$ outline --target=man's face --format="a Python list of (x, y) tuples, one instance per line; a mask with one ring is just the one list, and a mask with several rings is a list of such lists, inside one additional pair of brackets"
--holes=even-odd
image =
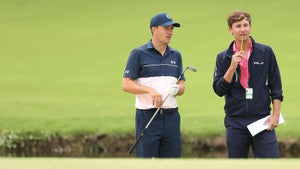
[(249, 22), (249, 20), (247, 20), (246, 18), (242, 20), (237, 22), (233, 23), (231, 27), (229, 27), (229, 32), (234, 36), (236, 40), (241, 40), (242, 35), (244, 39), (244, 40), (248, 40), (250, 35), (251, 30), (251, 26)]
[(165, 44), (168, 44), (171, 40), (173, 33), (174, 26), (172, 25), (168, 26), (161, 26), (153, 27), (152, 32), (153, 30), (153, 37), (160, 41), (161, 42)]

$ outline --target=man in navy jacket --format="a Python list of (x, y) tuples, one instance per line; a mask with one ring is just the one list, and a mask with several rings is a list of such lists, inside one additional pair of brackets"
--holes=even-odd
[[(251, 29), (251, 16), (247, 13), (243, 11), (234, 11), (228, 16), (227, 20), (229, 28), (229, 32), (233, 35), (234, 40), (230, 45), (228, 49), (222, 52), (217, 55), (215, 70), (214, 75), (213, 88), (216, 94), (220, 96), (225, 96), (225, 104), (224, 108), (226, 113), (224, 121), (226, 129), (226, 139), (228, 150), (228, 154), (229, 158), (247, 158), (249, 153), (249, 148), (251, 147), (255, 158), (275, 158), (279, 157), (279, 149), (274, 128), (278, 125), (279, 121), (281, 101), (283, 100), (281, 79), (278, 65), (274, 54), (272, 50), (269, 46), (255, 42), (250, 35)], [(271, 116), (264, 122), (269, 124), (269, 128), (252, 137), (246, 126), (259, 119), (269, 115), (272, 109)], [(273, 107), (270, 106), (272, 102)]]

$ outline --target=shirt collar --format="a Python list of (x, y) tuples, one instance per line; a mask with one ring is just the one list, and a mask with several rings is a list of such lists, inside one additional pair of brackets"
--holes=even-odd
[[(152, 39), (150, 40), (149, 41), (147, 45), (148, 50), (149, 49), (153, 49), (156, 50), (154, 46), (153, 47)], [(169, 46), (168, 44), (166, 50), (165, 54), (166, 54), (173, 51), (173, 49), (169, 47)]]

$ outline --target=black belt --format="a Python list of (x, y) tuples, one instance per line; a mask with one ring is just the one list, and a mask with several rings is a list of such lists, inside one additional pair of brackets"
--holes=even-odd
[[(178, 108), (160, 108), (159, 113), (162, 114), (169, 114), (173, 113), (178, 112)], [(144, 111), (148, 111), (153, 112), (153, 113), (157, 111), (157, 108), (153, 108), (151, 109), (138, 109), (136, 110)]]

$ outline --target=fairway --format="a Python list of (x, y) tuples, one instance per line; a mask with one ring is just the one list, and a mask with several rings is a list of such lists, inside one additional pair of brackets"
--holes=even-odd
[(290, 169), (294, 169), (299, 168), (300, 160), (294, 159), (275, 159), (277, 160), (267, 159), (264, 160), (260, 159), (235, 159), (231, 160), (225, 159), (97, 159), (55, 158), (0, 158), (1, 169), (66, 169), (164, 169), (168, 168), (173, 169), (248, 169), (261, 168), (284, 169), (282, 168)]
[(168, 11), (183, 26), (174, 31), (174, 36), (170, 45), (181, 51), (184, 65), (193, 65), (198, 69), (198, 73), (186, 73), (186, 93), (177, 99), (182, 117), (182, 132), (200, 135), (210, 135), (224, 133), (223, 119), (224, 115), (223, 108), (224, 100), (215, 95), (212, 88), (212, 80), (216, 54), (225, 49), (232, 38), (227, 29), (226, 18), (231, 11), (237, 9), (243, 9), (252, 13), (253, 21), (253, 36), (257, 41), (271, 45), (276, 53), (282, 75), (285, 100), (281, 106), (288, 126), (278, 128), (279, 136), (298, 136), (300, 131), (296, 130), (299, 117), (297, 110), (299, 91), (298, 87), (300, 82), (296, 77), (300, 67), (295, 64), (299, 62), (297, 56), (300, 36), (299, 32), (300, 26), (298, 13), (300, 2), (296, 0), (286, 1), (246, 1), (234, 0), (223, 4), (216, 0), (160, 1), (120, 1), (116, 0), (108, 1), (80, 0), (76, 1), (66, 0), (48, 0), (35, 2), (31, 0), (16, 0), (4, 1), (0, 0), (0, 27), (1, 31), (0, 46), (1, 55), (0, 70), (0, 131), (40, 131), (66, 134), (81, 133), (95, 133), (100, 132), (117, 134), (132, 133), (134, 129), (134, 96), (122, 91), (121, 84), (124, 69), (127, 58), (132, 49), (148, 41), (151, 37), (149, 26), (149, 18), (155, 13), (162, 11)]

